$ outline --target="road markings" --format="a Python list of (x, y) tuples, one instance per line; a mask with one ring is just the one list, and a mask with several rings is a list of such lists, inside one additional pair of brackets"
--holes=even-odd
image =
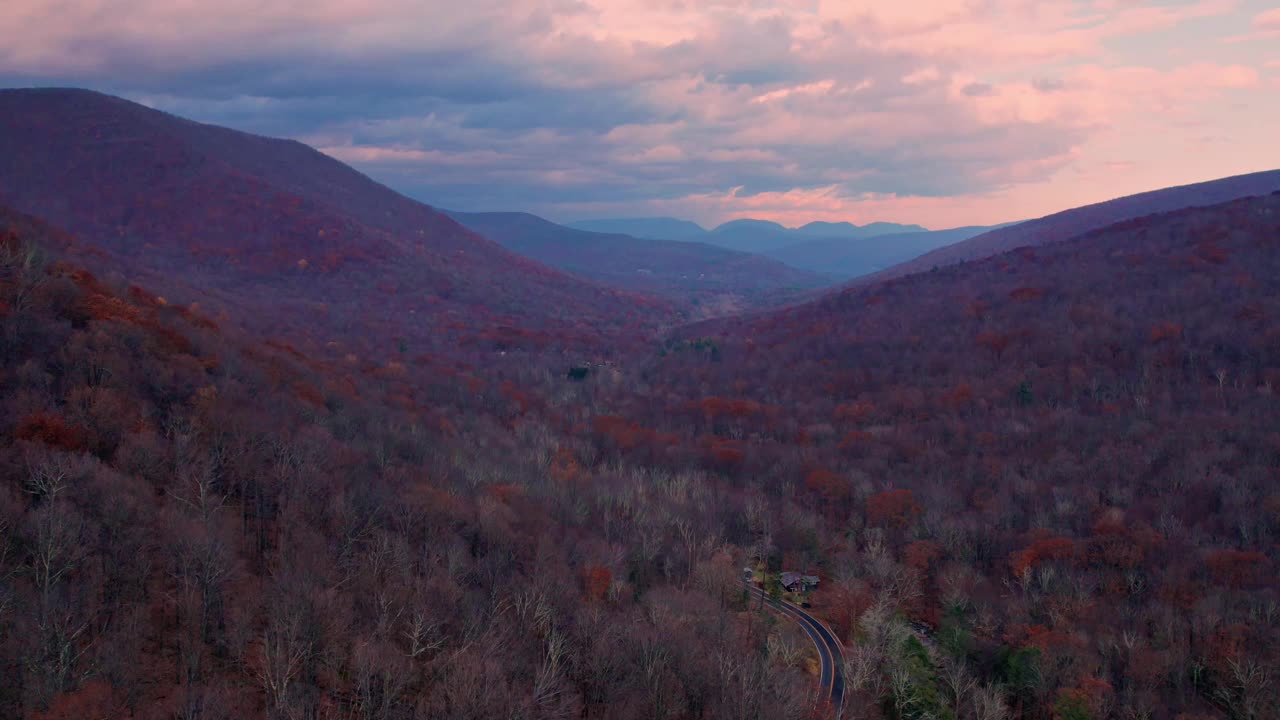
[(750, 592), (761, 599), (777, 612), (790, 617), (797, 622), (810, 638), (818, 652), (820, 663), (820, 687), (827, 689), (827, 696), (831, 703), (837, 710), (837, 718), (843, 706), (844, 686), (842, 649), (834, 634), (822, 623), (798, 607), (784, 600), (776, 601), (760, 588), (744, 583)]

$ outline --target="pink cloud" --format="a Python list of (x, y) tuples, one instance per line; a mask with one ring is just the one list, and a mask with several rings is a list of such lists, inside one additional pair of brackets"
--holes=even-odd
[[(1181, 171), (1187, 181), (1280, 163), (1280, 152), (1258, 135), (1256, 118), (1280, 114), (1279, 84), (1272, 44), (1253, 42), (1280, 32), (1280, 8), (1249, 16), (1232, 0), (981, 0), (923, 0), (890, 4), (879, 0), (471, 0), (441, 13), (440, 4), (415, 0), (225, 0), (221, 2), (8, 0), (0, 17), (0, 74), (121, 85), (143, 76), (133, 96), (150, 96), (179, 113), (204, 106), (211, 114), (280, 116), (299, 102), (297, 136), (370, 171), (424, 179), (423, 197), (450, 190), (449, 180), (559, 212), (636, 208), (722, 219), (751, 213), (782, 219), (891, 219), (936, 225), (1005, 220), (1107, 193), (1137, 190)], [(347, 91), (360, 98), (341, 102), (344, 119), (328, 121), (296, 94), (313, 86), (320, 106)], [(359, 113), (366, 97), (417, 92), (409, 101)], [(1222, 15), (1250, 33), (1228, 47), (1218, 34)], [(1204, 137), (1225, 138), (1212, 153), (1194, 152)], [(183, 83), (210, 77), (219, 81), (204, 93)], [(1193, 46), (1196, 61), (1178, 59)]]
[(495, 152), (482, 150), (463, 152), (444, 152), (444, 151), (362, 145), (318, 146), (321, 152), (347, 163), (375, 165), (400, 164), (471, 167), (480, 166), (496, 166), (511, 161), (510, 156)]
[[(1092, 7), (1068, 0), (1042, 0), (1032, 3), (1015, 0), (998, 0), (988, 3), (962, 3), (963, 9), (951, 3), (926, 3), (922, 20), (888, 25), (893, 30), (873, 39), (884, 47), (907, 51), (913, 50), (959, 63), (1046, 62), (1101, 54), (1104, 40), (1151, 33), (1169, 28), (1181, 23), (1228, 13), (1235, 8), (1235, 0), (1204, 0), (1180, 5), (1148, 6), (1125, 3), (1095, 3)], [(896, 5), (906, 14), (915, 13), (916, 3)]]
[(1225, 43), (1232, 44), (1237, 44), (1261, 41), (1270, 41), (1280, 38), (1280, 8), (1270, 10), (1260, 13), (1254, 17), (1251, 23), (1251, 31), (1246, 33), (1223, 38)]
[(1257, 30), (1266, 31), (1280, 31), (1280, 8), (1276, 8), (1271, 10), (1261, 13), (1254, 17), (1252, 23), (1252, 27)]
[(830, 92), (835, 88), (836, 84), (834, 80), (827, 79), (795, 86), (778, 89), (757, 96), (751, 99), (751, 103), (767, 103), (782, 100), (794, 95), (815, 95), (819, 96)]

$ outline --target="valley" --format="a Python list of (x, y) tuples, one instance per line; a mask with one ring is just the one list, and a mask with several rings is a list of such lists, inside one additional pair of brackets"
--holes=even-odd
[(304, 144), (203, 124), (95, 91), (0, 90), (0, 678), (0, 716), (40, 718), (712, 718), (1030, 720), (1276, 717), (1280, 540), (1280, 170), (1135, 195), (1019, 222), (933, 231), (908, 223), (730, 221), (713, 229), (667, 218), (558, 224), (529, 213), (444, 211), (413, 199)]

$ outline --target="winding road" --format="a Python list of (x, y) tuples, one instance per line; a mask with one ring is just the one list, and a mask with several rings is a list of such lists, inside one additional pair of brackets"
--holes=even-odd
[(778, 612), (789, 617), (798, 623), (810, 638), (817, 649), (820, 661), (820, 672), (819, 685), (821, 690), (829, 699), (838, 716), (842, 708), (844, 692), (843, 657), (841, 646), (829, 629), (821, 622), (795, 605), (784, 600), (774, 600), (762, 589), (743, 582), (748, 591)]

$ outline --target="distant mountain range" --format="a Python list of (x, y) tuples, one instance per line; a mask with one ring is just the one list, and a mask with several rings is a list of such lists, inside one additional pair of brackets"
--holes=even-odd
[(625, 289), (657, 294), (702, 305), (712, 303), (726, 310), (738, 307), (742, 299), (751, 304), (784, 300), (790, 291), (808, 290), (835, 283), (836, 276), (796, 269), (770, 258), (698, 242), (634, 238), (625, 234), (588, 231), (559, 225), (531, 214), (512, 212), (470, 213), (449, 211), (449, 215), (469, 229), (524, 256), (577, 275)]
[(1160, 212), (1211, 205), (1249, 196), (1263, 195), (1280, 190), (1280, 169), (1146, 192), (1054, 214), (1030, 221), (929, 231), (920, 226), (878, 222), (859, 227), (850, 223), (812, 222), (795, 229), (774, 222), (755, 219), (732, 220), (708, 231), (692, 222), (670, 218), (595, 220), (570, 224), (579, 228), (607, 228), (641, 237), (700, 242), (771, 258), (799, 270), (850, 278), (865, 283), (929, 270), (935, 267), (987, 257), (1022, 246), (1039, 245), (1068, 239), (1112, 224)]
[(989, 226), (973, 226), (931, 231), (919, 225), (875, 222), (860, 226), (847, 222), (812, 222), (796, 228), (788, 228), (776, 222), (756, 219), (742, 219), (730, 221), (708, 230), (690, 221), (671, 218), (630, 218), (593, 220), (571, 223), (567, 227), (598, 232), (619, 233), (641, 238), (700, 243), (771, 258), (795, 269), (817, 273), (825, 277), (855, 278), (877, 272), (943, 247), (1014, 223)]
[(798, 228), (788, 228), (776, 222), (754, 219), (733, 220), (707, 230), (693, 222), (671, 218), (642, 218), (638, 219), (604, 219), (568, 223), (569, 227), (597, 232), (620, 233), (642, 238), (701, 242), (742, 252), (763, 253), (815, 238), (846, 239), (861, 239), (890, 234), (926, 231), (923, 226), (878, 222), (859, 227), (847, 222), (836, 223), (813, 222)]

